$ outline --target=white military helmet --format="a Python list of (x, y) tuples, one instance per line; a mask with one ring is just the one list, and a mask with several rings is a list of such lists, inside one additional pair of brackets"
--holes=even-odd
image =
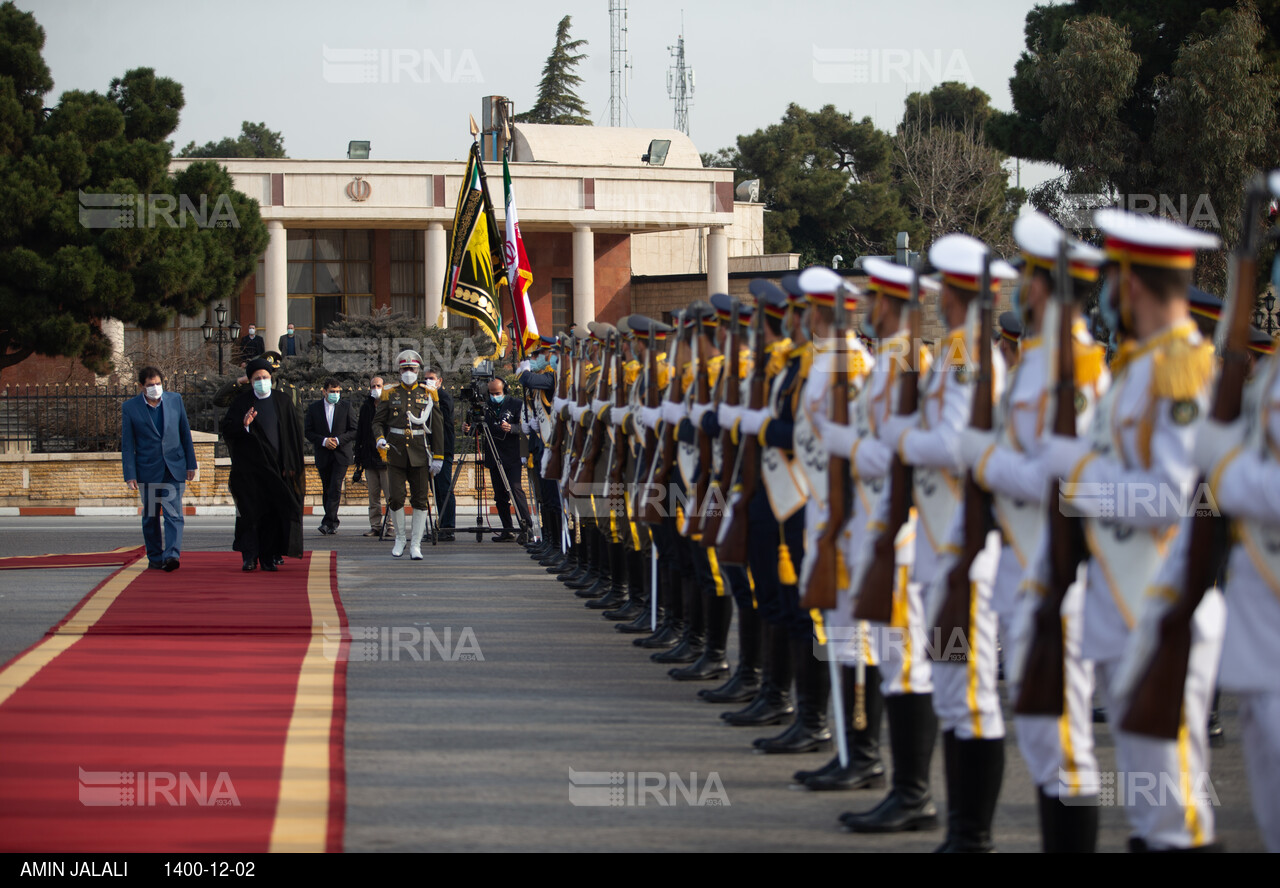
[(411, 350), (405, 350), (398, 354), (396, 359), (398, 367), (405, 368), (411, 365), (416, 365), (420, 370), (423, 366), (423, 360), (418, 352)]

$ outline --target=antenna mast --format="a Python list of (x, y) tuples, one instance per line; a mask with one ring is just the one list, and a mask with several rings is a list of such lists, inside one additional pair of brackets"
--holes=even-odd
[(610, 0), (609, 6), (610, 22), (610, 85), (609, 126), (620, 127), (624, 123), (626, 96), (625, 72), (630, 66), (627, 48), (627, 7), (626, 0)]
[[(686, 65), (684, 38), (682, 32), (675, 47), (668, 47), (675, 60), (674, 67), (668, 69), (668, 92), (674, 103), (674, 128), (687, 135), (689, 134), (689, 124), (688, 111), (691, 98), (694, 92), (694, 71)], [(681, 29), (683, 32), (683, 15)]]

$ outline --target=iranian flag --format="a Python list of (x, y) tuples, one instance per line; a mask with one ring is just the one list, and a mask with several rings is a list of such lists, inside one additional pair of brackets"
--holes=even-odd
[(503, 158), (505, 217), (505, 244), (504, 261), (513, 303), (518, 335), (521, 339), (521, 351), (526, 352), (539, 342), (539, 331), (532, 311), (528, 293), (532, 282), (532, 272), (520, 232), (517, 212), (507, 158)]

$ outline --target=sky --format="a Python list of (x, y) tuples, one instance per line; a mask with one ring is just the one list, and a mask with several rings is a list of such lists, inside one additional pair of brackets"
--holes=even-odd
[[(587, 40), (578, 91), (598, 126), (609, 122), (610, 64), (610, 0), (443, 2), (436, 0), (217, 0), (17, 0), (46, 30), (45, 58), (56, 84), (48, 105), (65, 89), (107, 90), (111, 79), (134, 67), (149, 67), (183, 85), (186, 104), (174, 140), (176, 147), (238, 135), (242, 120), (259, 121), (282, 133), (290, 158), (343, 159), (350, 140), (368, 140), (376, 160), (461, 160), (469, 147), (468, 114), (481, 118), (482, 96), (507, 95), (518, 113), (530, 107), (561, 16), (572, 15), (571, 36)], [(780, 119), (790, 102), (813, 110), (828, 103), (890, 131), (901, 118), (905, 95), (954, 79), (982, 88), (998, 109), (1011, 110), (1008, 81), (1024, 44), (1023, 27), (1031, 0), (900, 0), (893, 2), (797, 0), (793, 2), (628, 0), (625, 126), (672, 127), (675, 110), (666, 88), (674, 44), (682, 34), (695, 85), (689, 113), (691, 139), (701, 152), (712, 152)], [(1022, 185), (1032, 187), (1057, 172), (1049, 166), (1022, 164)]]

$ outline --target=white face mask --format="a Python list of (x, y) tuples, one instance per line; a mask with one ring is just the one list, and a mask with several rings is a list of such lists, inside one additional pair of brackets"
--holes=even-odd
[(248, 327), (248, 334), (251, 338), (252, 337), (256, 334), (256, 331), (254, 327), (250, 327), (249, 329)]
[(163, 384), (150, 384), (145, 387), (146, 397), (151, 400), (160, 400), (163, 390)]
[(374, 399), (379, 399), (381, 395), (382, 391), (382, 387), (374, 387), (370, 389), (370, 397)]
[(425, 384), (427, 388), (433, 391), (438, 390), (439, 386), (439, 379), (431, 379), (425, 380)]
[(417, 382), (418, 374), (413, 371), (406, 371), (401, 373), (401, 379), (404, 385), (408, 386), (412, 386)]

